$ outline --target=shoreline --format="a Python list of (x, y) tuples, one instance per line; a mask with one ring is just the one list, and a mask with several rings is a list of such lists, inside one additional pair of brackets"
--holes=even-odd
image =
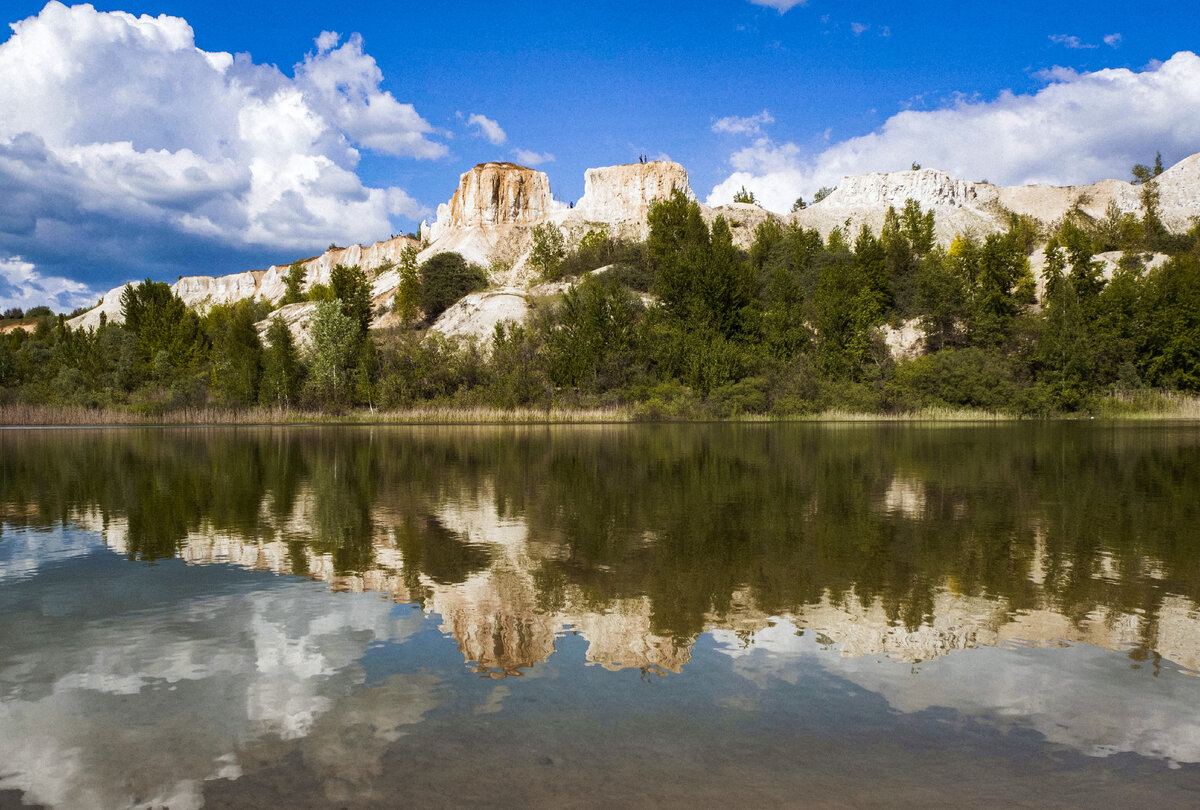
[(858, 412), (837, 409), (805, 414), (742, 414), (723, 417), (700, 413), (669, 415), (650, 413), (638, 407), (602, 409), (570, 408), (505, 410), (489, 408), (433, 407), (383, 411), (365, 409), (336, 413), (286, 409), (265, 409), (231, 410), (212, 408), (187, 408), (150, 415), (123, 410), (25, 405), (0, 406), (0, 428), (226, 426), (413, 425), (562, 425), (673, 423), (677, 424), (866, 423), (987, 423), (1012, 422), (1145, 421), (1200, 422), (1200, 398), (1160, 395), (1152, 401), (1137, 401), (1133, 398), (1105, 398), (1093, 412), (1043, 415), (1024, 415), (964, 408), (932, 407), (898, 413)]

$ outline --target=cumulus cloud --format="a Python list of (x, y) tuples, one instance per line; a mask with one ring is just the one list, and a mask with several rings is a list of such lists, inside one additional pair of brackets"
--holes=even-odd
[(0, 309), (5, 310), (15, 306), (23, 309), (46, 304), (56, 311), (69, 312), (81, 306), (94, 304), (100, 296), (99, 292), (78, 281), (54, 276), (46, 277), (41, 275), (33, 264), (14, 258), (0, 258)]
[(390, 94), (379, 89), (384, 77), (374, 58), (363, 52), (363, 38), (358, 34), (351, 35), (346, 43), (334, 48), (339, 39), (337, 33), (323, 32), (317, 39), (318, 53), (306, 56), (302, 64), (296, 66), (296, 84), (302, 93), (306, 104), (327, 120), (334, 122), (343, 135), (356, 144), (386, 154), (424, 158), (442, 157), (449, 152), (446, 146), (428, 139), (435, 129), (417, 114), (413, 105), (400, 103)]
[(1103, 40), (1105, 44), (1113, 48), (1118, 48), (1122, 41), (1122, 35), (1119, 33), (1115, 33), (1104, 36)]
[(539, 153), (535, 151), (519, 148), (513, 149), (513, 154), (519, 162), (527, 166), (533, 167), (545, 163), (555, 161), (555, 156), (550, 153)]
[(481, 114), (471, 114), (467, 119), (469, 127), (474, 127), (477, 135), (486, 139), (493, 145), (499, 145), (505, 143), (507, 136), (505, 132), (496, 121)]
[(870, 29), (870, 25), (857, 22), (852, 22), (850, 27), (854, 36), (859, 36)]
[(1040, 74), (1049, 84), (1030, 95), (1004, 92), (992, 100), (959, 99), (943, 109), (901, 112), (888, 119), (878, 131), (836, 143), (815, 155), (794, 144), (763, 137), (731, 155), (732, 174), (714, 188), (707, 200), (712, 204), (728, 202), (743, 185), (771, 210), (787, 211), (798, 195), (810, 196), (820, 186), (836, 186), (845, 175), (906, 169), (915, 161), (969, 180), (987, 179), (1002, 184), (1048, 183), (1061, 185), (1091, 182), (1108, 177), (1127, 177), (1130, 167), (1160, 151), (1171, 161), (1194, 153), (1200, 143), (1200, 56), (1182, 51), (1164, 63), (1152, 65), (1143, 70), (1109, 69), (1086, 73), (1060, 69)]
[(731, 134), (760, 134), (762, 126), (774, 123), (774, 118), (767, 109), (753, 116), (745, 117), (730, 116), (718, 119), (713, 124), (711, 128), (714, 133)]
[(776, 9), (781, 15), (797, 5), (801, 6), (806, 5), (808, 0), (749, 0), (752, 4)]
[(290, 78), (273, 66), (254, 64), (249, 56), (199, 50), (191, 28), (183, 18), (98, 11), (90, 5), (70, 7), (52, 1), (37, 16), (12, 24), (13, 35), (0, 46), (0, 108), (10, 112), (0, 118), (0, 254), (11, 265), (19, 255), (44, 280), (60, 275), (114, 283), (130, 275), (163, 277), (214, 270), (201, 264), (215, 256), (236, 257), (236, 267), (252, 257), (313, 250), (332, 241), (371, 241), (392, 232), (391, 216), (419, 217), (428, 211), (401, 189), (368, 187), (357, 174), (361, 148), (391, 156), (430, 159), (448, 154), (438, 132), (413, 109), (381, 88), (382, 73), (357, 34), (343, 42), (336, 32), (322, 32)]

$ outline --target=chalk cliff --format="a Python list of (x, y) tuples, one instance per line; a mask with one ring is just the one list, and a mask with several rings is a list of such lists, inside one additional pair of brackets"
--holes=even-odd
[[(201, 311), (214, 305), (231, 303), (243, 299), (257, 299), (272, 302), (282, 299), (286, 291), (286, 279), (291, 264), (272, 265), (266, 270), (250, 271), (220, 276), (188, 276), (180, 278), (171, 288), (187, 305)], [(397, 236), (368, 246), (356, 245), (332, 248), (317, 256), (299, 260), (306, 270), (305, 291), (317, 284), (328, 284), (332, 268), (338, 264), (359, 266), (368, 271), (376, 271), (387, 264), (398, 262), (405, 248), (411, 246), (420, 247), (419, 242), (406, 236)], [(98, 306), (67, 322), (73, 328), (97, 328), (102, 312), (110, 322), (123, 322), (121, 300), (126, 284), (107, 292)], [(382, 289), (377, 284), (376, 295), (387, 293), (389, 277), (382, 273), (376, 281), (384, 281)], [(397, 277), (390, 285), (393, 291), (398, 282)]]
[[(935, 214), (937, 240), (945, 245), (957, 234), (970, 229), (981, 235), (1005, 229), (1011, 213), (1027, 216), (1049, 226), (1075, 209), (1096, 220), (1104, 219), (1111, 203), (1121, 212), (1142, 215), (1142, 188), (1127, 181), (1108, 179), (1090, 185), (1061, 187), (1036, 185), (1006, 187), (954, 178), (944, 172), (929, 169), (847, 176), (827, 198), (800, 211), (788, 215), (787, 219), (826, 235), (835, 227), (847, 227), (853, 234), (865, 224), (877, 231), (889, 206), (902, 208), (910, 198)], [(1186, 231), (1200, 213), (1200, 153), (1180, 161), (1157, 178), (1160, 197), (1160, 218), (1171, 231)]]
[(449, 202), (438, 206), (437, 221), (430, 230), (430, 237), (433, 242), (453, 231), (472, 228), (512, 225), (534, 225), (542, 221), (552, 212), (567, 207), (553, 199), (547, 174), (533, 169), (506, 162), (491, 162), (478, 165), (461, 175), (459, 185)]
[[(695, 200), (685, 167), (668, 160), (587, 169), (584, 195), (574, 207), (553, 198), (547, 174), (508, 162), (483, 163), (462, 174), (451, 199), (438, 207), (436, 222), (421, 229), (421, 241), (401, 236), (363, 246), (338, 247), (300, 262), (307, 270), (306, 288), (327, 281), (335, 264), (357, 265), (372, 274), (376, 305), (385, 304), (399, 283), (398, 273), (385, 269), (409, 247), (418, 248), (420, 261), (437, 253), (453, 251), (487, 268), (499, 290), (485, 293), (446, 315), (443, 332), (487, 338), (497, 320), (521, 319), (527, 310), (521, 299), (537, 281), (527, 262), (535, 225), (550, 224), (562, 229), (569, 246), (599, 225), (615, 236), (640, 240), (648, 234), (647, 216), (652, 202), (668, 198), (676, 190)], [(1119, 180), (1105, 180), (1088, 186), (1054, 187), (1041, 185), (1005, 187), (959, 179), (932, 168), (846, 177), (826, 200), (785, 216), (751, 204), (738, 203), (700, 208), (708, 222), (723, 215), (731, 226), (735, 244), (746, 249), (753, 241), (755, 227), (770, 219), (816, 229), (825, 237), (835, 228), (845, 228), (852, 237), (864, 224), (878, 232), (888, 206), (901, 208), (910, 198), (935, 215), (937, 241), (946, 245), (958, 233), (971, 231), (981, 236), (1004, 229), (1015, 212), (1049, 225), (1076, 209), (1097, 220), (1105, 217), (1111, 208), (1141, 216), (1141, 187)], [(283, 297), (288, 264), (223, 276), (181, 277), (172, 288), (188, 304), (199, 310), (249, 297), (274, 302)], [(1159, 176), (1160, 215), (1167, 228), (1178, 232), (1190, 228), (1200, 212), (1200, 157), (1199, 153), (1176, 164)], [(121, 286), (107, 293), (97, 307), (68, 322), (74, 328), (95, 328), (104, 314), (109, 321), (121, 321)], [(289, 310), (289, 324), (301, 339), (312, 307)], [(1030, 260), (1035, 272), (1045, 263), (1038, 252)], [(375, 325), (389, 325), (387, 317)]]
[(689, 199), (695, 199), (686, 170), (680, 164), (668, 161), (650, 161), (648, 162), (589, 169), (585, 173), (585, 193), (573, 211), (574, 216), (567, 218), (612, 225), (622, 232), (640, 238), (645, 236), (647, 216), (651, 202), (669, 198), (674, 191), (681, 191)]

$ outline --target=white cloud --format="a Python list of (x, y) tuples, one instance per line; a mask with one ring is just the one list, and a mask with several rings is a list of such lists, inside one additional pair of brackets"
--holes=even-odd
[(336, 46), (340, 39), (340, 33), (332, 31), (322, 31), (315, 41), (319, 52), (324, 53)]
[(382, 73), (357, 34), (340, 45), (337, 32), (321, 32), (291, 79), (273, 66), (253, 64), (249, 56), (199, 50), (189, 23), (178, 17), (99, 12), (89, 5), (70, 7), (52, 1), (37, 16), (12, 24), (13, 35), (0, 46), (0, 108), (11, 112), (0, 116), (0, 192), (7, 200), (0, 213), (0, 257), (21, 255), (41, 271), (113, 274), (121, 261), (121, 277), (153, 270), (161, 275), (202, 269), (179, 264), (217, 251), (310, 250), (336, 241), (371, 241), (393, 232), (390, 216), (417, 217), (427, 212), (401, 189), (367, 187), (357, 173), (361, 148), (393, 156), (433, 159), (449, 153), (438, 132), (413, 109), (381, 88)]
[(381, 91), (382, 73), (373, 57), (363, 52), (363, 40), (359, 34), (352, 34), (346, 43), (335, 49), (329, 50), (329, 32), (325, 32), (315, 40), (320, 52), (306, 56), (302, 64), (296, 66), (296, 83), (303, 93), (306, 105), (336, 123), (343, 134), (352, 141), (367, 148), (388, 154), (421, 158), (437, 158), (449, 153), (445, 145), (428, 140), (426, 136), (434, 134), (434, 128), (417, 114), (413, 105), (400, 103), (388, 92)]
[(852, 22), (850, 27), (854, 36), (859, 36), (870, 29), (870, 25), (856, 22)]
[(1056, 44), (1060, 44), (1069, 49), (1093, 49), (1099, 46), (1084, 42), (1078, 36), (1062, 34), (1049, 35), (1049, 39)]
[(33, 264), (23, 261), (20, 257), (0, 258), (0, 311), (15, 307), (26, 309), (41, 305), (49, 305), (54, 311), (69, 312), (80, 306), (94, 304), (102, 294), (80, 282), (65, 278), (41, 275)]
[(535, 151), (517, 148), (513, 150), (514, 156), (524, 165), (532, 167), (555, 160), (555, 156), (550, 153), (539, 153)]
[(1200, 56), (1182, 51), (1164, 63), (1139, 71), (1112, 69), (1086, 73), (1058, 69), (1040, 75), (1051, 83), (1035, 93), (1019, 95), (1007, 91), (990, 101), (962, 98), (940, 110), (901, 112), (889, 118), (879, 130), (835, 144), (813, 155), (794, 144), (761, 138), (730, 156), (733, 172), (707, 197), (710, 203), (728, 202), (743, 184), (768, 208), (785, 212), (798, 195), (810, 196), (820, 186), (836, 186), (845, 175), (906, 169), (915, 161), (973, 181), (984, 178), (1003, 184), (1051, 183), (1061, 185), (1091, 182), (1108, 177), (1127, 177), (1132, 164), (1145, 161), (1159, 150), (1172, 161), (1194, 153), (1200, 143)]
[(749, 0), (752, 4), (777, 9), (781, 15), (797, 5), (801, 6), (806, 5), (808, 0)]
[(1122, 41), (1122, 35), (1119, 33), (1115, 33), (1104, 36), (1103, 40), (1105, 44), (1113, 48), (1118, 48)]
[(746, 117), (731, 116), (718, 119), (713, 124), (711, 128), (714, 133), (755, 135), (760, 133), (762, 126), (772, 124), (775, 120), (768, 110), (763, 110), (762, 112), (752, 116)]
[(507, 140), (507, 136), (505, 132), (496, 121), (488, 118), (481, 114), (471, 114), (468, 118), (468, 127), (476, 127), (476, 134), (487, 139), (491, 144), (496, 145), (502, 144)]

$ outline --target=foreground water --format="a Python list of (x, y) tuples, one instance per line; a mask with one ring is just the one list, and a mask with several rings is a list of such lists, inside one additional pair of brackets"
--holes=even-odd
[(658, 426), (522, 428), (329, 428), (0, 431), (0, 807), (364, 807), (488, 805), (980, 806), (1196, 807), (1200, 797), (1200, 427), (1061, 424), (976, 427), (850, 426)]

